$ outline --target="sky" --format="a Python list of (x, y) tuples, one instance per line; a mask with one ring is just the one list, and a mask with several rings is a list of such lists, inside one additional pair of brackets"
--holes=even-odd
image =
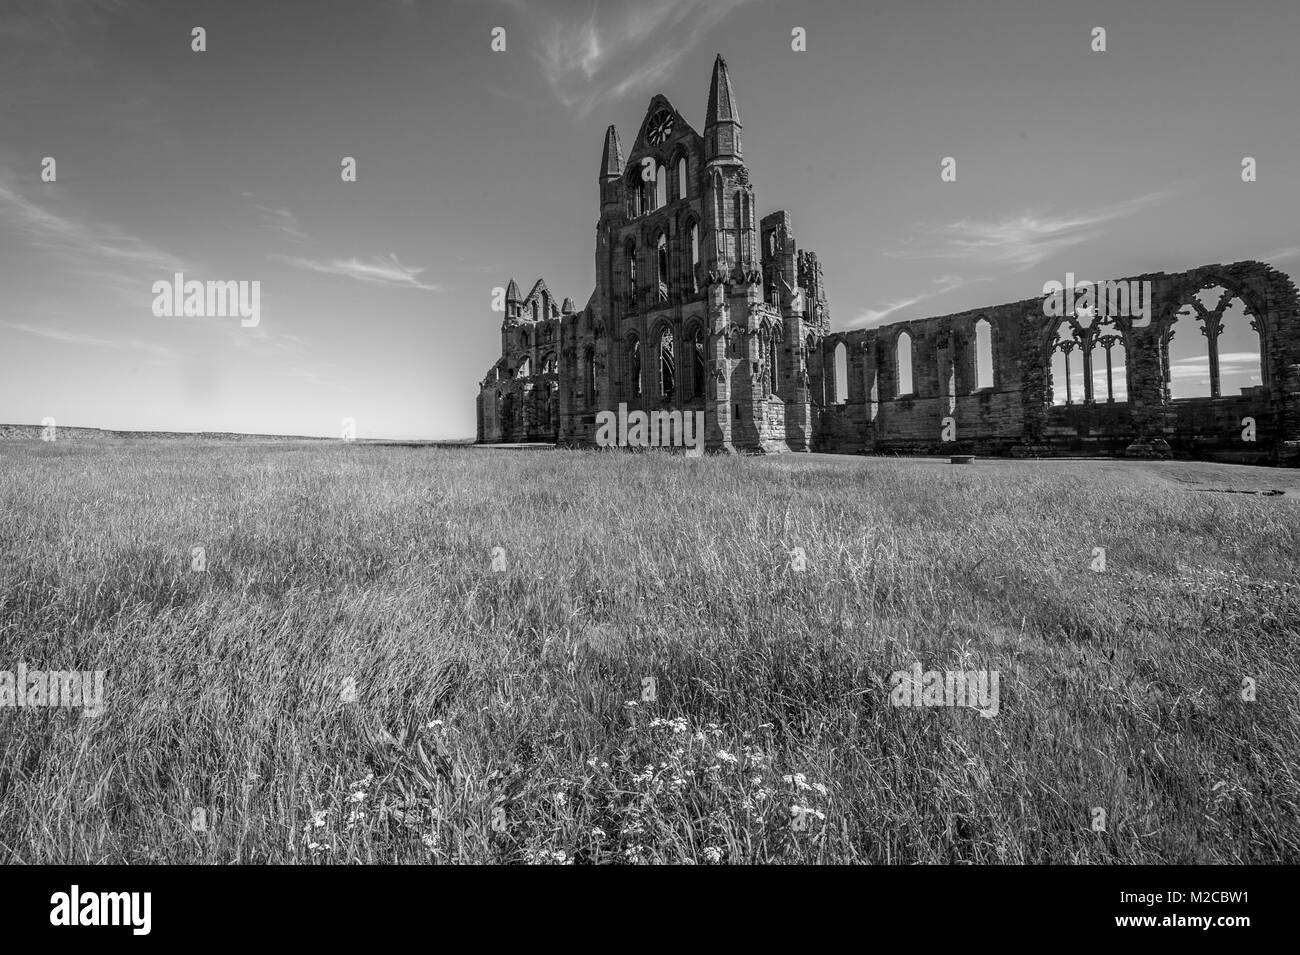
[[(1211, 3), (1194, 0), (911, 2), (745, 0), (0, 0), (0, 422), (138, 430), (215, 431), (336, 436), (349, 417), (359, 438), (471, 438), (478, 383), (500, 353), (500, 314), (491, 310), (493, 291), (514, 277), (525, 291), (538, 277), (582, 308), (592, 290), (602, 131), (613, 122), (629, 146), (651, 97), (660, 91), (701, 130), (713, 59), (722, 52), (730, 67), (759, 214), (788, 209), (800, 245), (821, 255), (834, 329), (857, 328), (1030, 298), (1068, 273), (1095, 280), (1254, 258), (1300, 274), (1300, 126), (1298, 122), (1300, 5), (1291, 0)], [(259, 283), (258, 317), (157, 315), (155, 285), (179, 272), (189, 281)], [(1204, 374), (1176, 336), (1175, 392)], [(1220, 344), (1227, 369), (1252, 346), (1243, 331)], [(1225, 394), (1250, 381), (1249, 362), (1225, 381)], [(943, 157), (956, 159), (956, 182), (940, 180)], [(1241, 181), (1245, 156), (1256, 159), (1257, 182)], [(1106, 28), (1106, 52), (1091, 50), (1096, 26)], [(343, 158), (355, 159), (356, 181), (342, 181)], [(794, 28), (806, 30), (806, 51), (791, 49)], [(192, 50), (194, 27), (204, 28), (206, 51)], [(505, 50), (493, 51), (493, 29), (505, 29)]]

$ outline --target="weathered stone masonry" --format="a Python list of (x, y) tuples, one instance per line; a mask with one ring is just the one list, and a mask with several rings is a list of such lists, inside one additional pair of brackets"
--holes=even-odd
[[(959, 450), (985, 453), (1179, 455), (1292, 464), (1300, 462), (1300, 299), (1289, 277), (1260, 262), (1212, 265), (1177, 274), (1153, 273), (1130, 278), (1151, 283), (1152, 307), (1148, 327), (1133, 327), (1133, 320), (1119, 315), (1092, 329), (1115, 336), (1126, 357), (1127, 401), (1110, 401), (1103, 396), (1065, 405), (1052, 405), (1051, 357), (1061, 319), (1044, 316), (1043, 298), (867, 329), (829, 334), (822, 339), (821, 366), (834, 369), (833, 351), (842, 343), (847, 351), (847, 400), (836, 404), (833, 373), (815, 387), (819, 415), (813, 450), (845, 452), (921, 453)], [(1242, 299), (1260, 342), (1262, 385), (1239, 395), (1178, 399), (1170, 398), (1169, 341), (1180, 311), (1205, 289), (1223, 289), (1223, 300)], [(987, 320), (992, 332), (993, 381), (989, 387), (975, 387), (975, 324)], [(912, 390), (899, 395), (898, 338), (905, 332), (912, 337)], [(952, 416), (957, 440), (942, 441), (943, 419)], [(1255, 441), (1243, 441), (1245, 418), (1255, 419)]]
[[(1042, 298), (859, 330), (831, 333), (824, 279), (817, 254), (798, 249), (789, 214), (780, 210), (757, 220), (754, 188), (743, 160), (739, 118), (726, 63), (716, 58), (702, 136), (659, 94), (652, 99), (627, 160), (613, 125), (606, 132), (599, 180), (601, 209), (596, 228), (596, 288), (581, 312), (567, 297), (559, 308), (543, 280), (524, 297), (512, 279), (506, 291), (500, 357), (480, 385), (476, 439), (484, 443), (534, 441), (592, 445), (597, 412), (617, 409), (704, 411), (706, 450), (732, 452), (949, 453), (1188, 455), (1300, 464), (1300, 297), (1287, 275), (1252, 261), (1130, 277), (1151, 283), (1151, 320), (1137, 325), (1123, 315), (1048, 317)], [(1222, 290), (1222, 303), (1239, 298), (1259, 339), (1261, 384), (1238, 395), (1219, 394), (1215, 344), (1222, 307), (1208, 311), (1195, 297), (1206, 289)], [(1200, 332), (1209, 348), (1213, 397), (1173, 399), (1170, 390), (1170, 342), (1176, 325), (1181, 342)], [(1053, 405), (1053, 355), (1060, 350), (1084, 368), (1084, 393)], [(976, 352), (981, 331), (992, 366), (991, 381), (981, 382)], [(899, 368), (900, 337), (911, 342), (908, 369)], [(1125, 386), (1112, 394), (1111, 352)], [(846, 381), (837, 380), (836, 351), (845, 351)], [(1254, 419), (1255, 441), (1243, 441), (1243, 419)], [(1107, 368), (1094, 365), (1104, 346)]]

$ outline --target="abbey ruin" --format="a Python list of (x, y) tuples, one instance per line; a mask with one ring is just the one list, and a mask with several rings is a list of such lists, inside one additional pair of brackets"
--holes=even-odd
[[(1178, 274), (1153, 273), (1087, 286), (1085, 305), (1056, 311), (1048, 294), (1004, 305), (833, 333), (818, 255), (798, 247), (787, 211), (756, 217), (755, 191), (743, 159), (739, 114), (726, 63), (719, 55), (714, 64), (702, 136), (659, 94), (652, 99), (627, 157), (613, 125), (606, 132), (600, 163), (595, 290), (580, 312), (567, 297), (559, 306), (541, 279), (524, 296), (512, 279), (505, 293), (500, 356), (481, 383), (476, 410), (479, 443), (547, 442), (594, 446), (597, 414), (626, 406), (659, 415), (704, 412), (704, 448), (716, 452), (774, 452), (1176, 455), (1300, 465), (1300, 297), (1288, 276), (1259, 261), (1209, 265)], [(1129, 287), (1147, 290), (1140, 318), (1116, 299)], [(1227, 327), (1234, 327), (1231, 374), (1224, 347)]]

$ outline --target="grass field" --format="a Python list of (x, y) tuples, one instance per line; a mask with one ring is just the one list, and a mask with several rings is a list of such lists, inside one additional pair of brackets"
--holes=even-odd
[[(0, 707), (0, 862), (688, 862), (1061, 863), (1300, 862), (1300, 513), (1293, 498), (1204, 493), (1238, 479), (1293, 482), (1295, 473), (1201, 465), (1088, 462), (946, 464), (854, 458), (687, 459), (671, 455), (310, 445), (47, 444), (18, 440), (0, 446), (0, 668), (107, 670), (105, 712)], [(924, 669), (998, 671), (1001, 705), (991, 719), (965, 708), (891, 706), (889, 676), (916, 663)], [(204, 547), (206, 569), (193, 570), (192, 547)], [(1105, 547), (1105, 572), (1092, 570), (1095, 547)]]

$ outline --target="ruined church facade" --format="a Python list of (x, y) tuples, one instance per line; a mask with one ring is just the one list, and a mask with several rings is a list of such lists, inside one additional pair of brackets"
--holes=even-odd
[[(595, 232), (596, 287), (582, 311), (567, 297), (559, 306), (543, 280), (523, 296), (513, 279), (505, 291), (500, 356), (481, 383), (477, 404), (477, 440), (481, 443), (545, 442), (594, 446), (598, 413), (620, 408), (662, 413), (703, 411), (705, 450), (727, 452), (951, 453), (1184, 455), (1287, 464), (1300, 463), (1300, 296), (1287, 275), (1254, 261), (1129, 277), (1124, 283), (1148, 283), (1147, 315), (1139, 319), (1101, 309), (1052, 316), (1041, 298), (867, 329), (832, 332), (821, 265), (815, 253), (798, 248), (787, 211), (757, 217), (755, 189), (743, 160), (740, 120), (728, 67), (720, 55), (714, 62), (702, 135), (660, 94), (652, 99), (626, 157), (615, 126), (606, 131), (599, 173), (600, 213)], [(1234, 394), (1222, 388), (1217, 345), (1229, 308), (1248, 322), (1257, 347), (1258, 381)], [(1176, 338), (1182, 350), (1195, 340), (1208, 361), (1204, 396), (1176, 397), (1171, 349)]]

